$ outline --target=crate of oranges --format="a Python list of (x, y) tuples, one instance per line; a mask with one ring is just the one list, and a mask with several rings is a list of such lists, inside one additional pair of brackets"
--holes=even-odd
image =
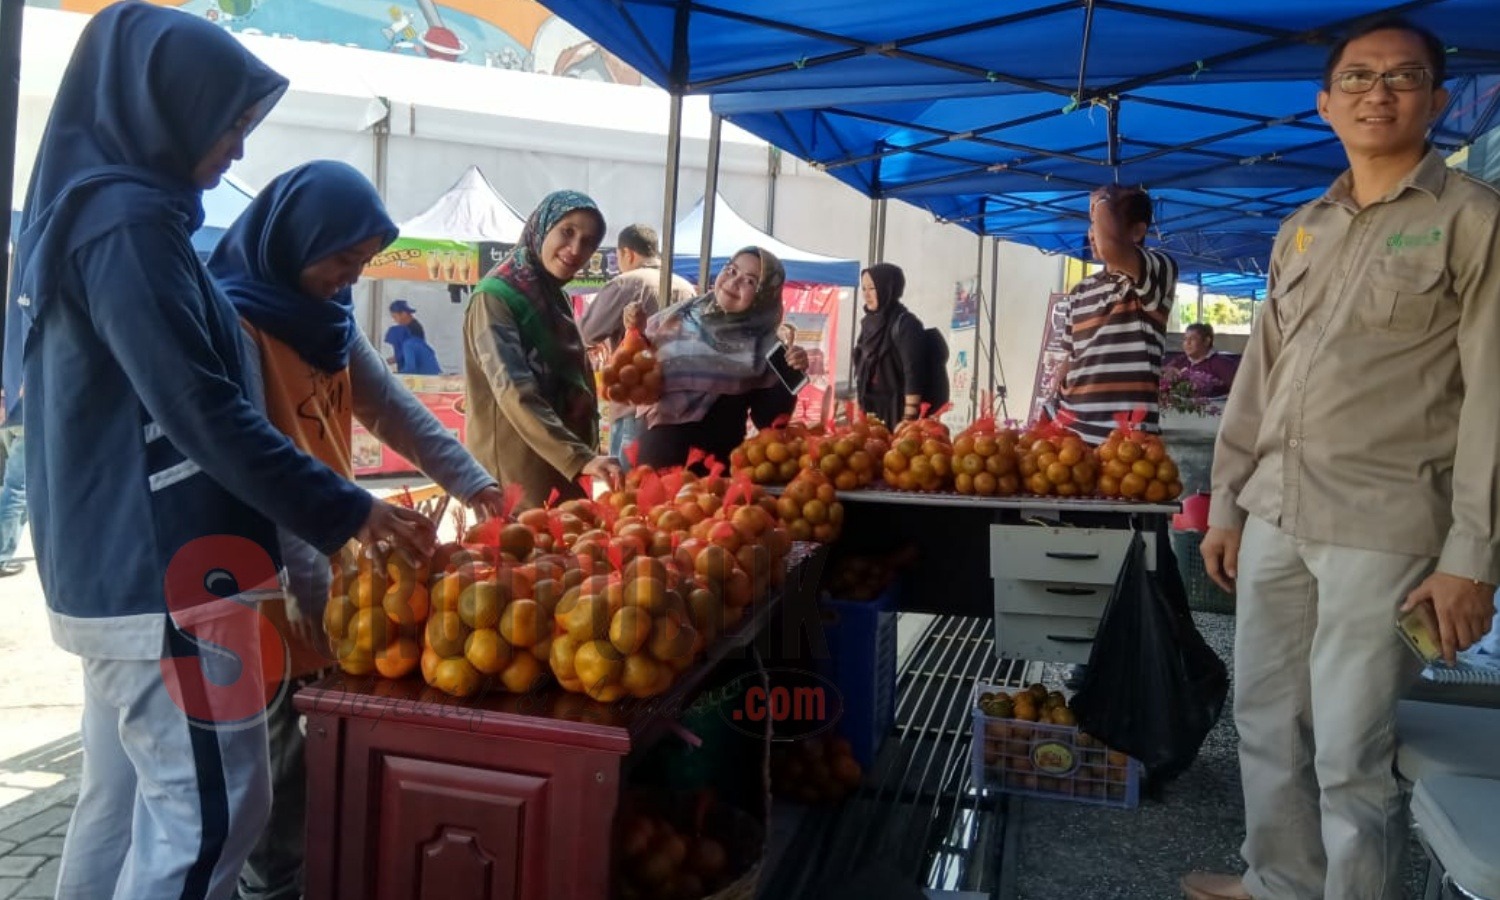
[(1110, 749), (1080, 730), (1064, 694), (1037, 683), (1017, 692), (982, 682), (975, 685), (972, 697), (973, 734), (972, 765), (974, 784), (993, 790), (1048, 799), (1061, 799), (1120, 808), (1137, 807), (1143, 766), (1126, 754)]

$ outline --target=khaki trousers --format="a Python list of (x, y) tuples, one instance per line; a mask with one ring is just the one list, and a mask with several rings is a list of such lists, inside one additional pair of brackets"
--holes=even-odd
[(1343, 547), (1295, 538), (1252, 516), (1243, 532), (1239, 566), (1235, 660), (1235, 706), (1246, 813), (1245, 887), (1258, 900), (1401, 900), (1400, 863), (1406, 840), (1405, 799), (1394, 773), (1396, 703), (1421, 667), (1397, 635), (1394, 624), (1400, 602), (1434, 569), (1434, 559)]

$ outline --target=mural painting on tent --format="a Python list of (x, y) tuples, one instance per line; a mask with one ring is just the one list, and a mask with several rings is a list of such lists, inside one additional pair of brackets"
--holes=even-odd
[[(534, 0), (444, 0), (438, 3), (431, 0), (148, 0), (199, 15), (236, 32), (292, 38), (499, 68), (634, 85), (642, 84), (641, 74)], [(113, 0), (27, 0), (28, 5), (93, 14)]]

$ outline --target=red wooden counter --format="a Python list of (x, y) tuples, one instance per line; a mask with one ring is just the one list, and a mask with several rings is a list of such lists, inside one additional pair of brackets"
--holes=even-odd
[(399, 681), (336, 674), (296, 694), (295, 704), (307, 716), (308, 776), (305, 897), (309, 900), (501, 900), (505, 898), (608, 898), (612, 825), (629, 756), (650, 745), (689, 702), (711, 670), (731, 653), (743, 653), (779, 608), (815, 611), (814, 596), (827, 551), (799, 544), (789, 558), (787, 584), (712, 646), (706, 659), (687, 671), (667, 696), (606, 706), (554, 687), (526, 695), (495, 694), (459, 700), (435, 691), (416, 678)]

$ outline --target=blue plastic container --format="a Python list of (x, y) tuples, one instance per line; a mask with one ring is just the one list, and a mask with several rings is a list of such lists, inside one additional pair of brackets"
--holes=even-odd
[(896, 700), (897, 613), (898, 586), (894, 583), (873, 601), (844, 600), (826, 597), (819, 602), (829, 655), (827, 659), (818, 660), (818, 671), (835, 685), (841, 695), (842, 711), (834, 730), (851, 743), (854, 757), (868, 772), (884, 740), (893, 731)]

